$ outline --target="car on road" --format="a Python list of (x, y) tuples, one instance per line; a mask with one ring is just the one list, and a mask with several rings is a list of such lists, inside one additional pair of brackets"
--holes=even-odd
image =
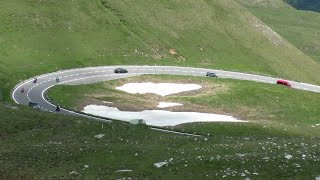
[(277, 80), (277, 84), (283, 85), (288, 87), (292, 87), (292, 86), (288, 81), (284, 80)]
[(40, 107), (38, 103), (33, 102), (29, 102), (28, 106), (38, 110), (40, 110)]
[(206, 76), (209, 77), (218, 77), (218, 75), (216, 73), (212, 72), (207, 72)]
[(128, 73), (128, 70), (127, 70), (123, 68), (118, 68), (114, 70), (114, 73)]

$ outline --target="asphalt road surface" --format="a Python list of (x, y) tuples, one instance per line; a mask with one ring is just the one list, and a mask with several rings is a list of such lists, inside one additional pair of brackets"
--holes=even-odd
[[(12, 95), (13, 100), (18, 104), (28, 105), (31, 102), (38, 103), (41, 109), (52, 112), (56, 112), (56, 105), (49, 102), (46, 98), (46, 91), (53, 86), (61, 84), (66, 85), (71, 85), (88, 84), (97, 82), (117, 79), (148, 74), (160, 74), (177, 75), (198, 76), (206, 78), (206, 74), (208, 71), (216, 73), (220, 78), (224, 78), (253, 81), (272, 84), (276, 84), (277, 78), (256, 75), (234, 72), (210, 69), (186, 67), (164, 66), (102, 66), (100, 67), (92, 67), (59, 71), (52, 73), (42, 75), (34, 77), (38, 79), (36, 83), (33, 83), (34, 78), (23, 81), (14, 88)], [(317, 86), (309, 84), (289, 81), (293, 88), (301, 90), (310, 91), (320, 93), (320, 86)], [(121, 74), (115, 74), (113, 70), (120, 67), (127, 69), (129, 73)], [(61, 109), (60, 113), (87, 116), (75, 112), (64, 109)], [(56, 82), (56, 78), (60, 78), (60, 82)], [(24, 87), (24, 93), (20, 92)]]

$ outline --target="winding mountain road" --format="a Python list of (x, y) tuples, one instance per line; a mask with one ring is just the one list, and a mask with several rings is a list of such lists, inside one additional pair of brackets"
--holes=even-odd
[[(48, 101), (45, 94), (48, 89), (56, 85), (71, 85), (88, 84), (97, 82), (117, 79), (148, 74), (158, 74), (179, 75), (196, 76), (205, 77), (206, 73), (209, 71), (215, 72), (220, 78), (228, 78), (233, 79), (255, 81), (264, 83), (275, 84), (278, 79), (270, 77), (249, 74), (234, 72), (210, 69), (186, 67), (166, 66), (102, 66), (100, 67), (92, 67), (77, 69), (64, 70), (37, 76), (38, 80), (37, 83), (33, 83), (34, 78), (26, 80), (16, 86), (12, 93), (13, 100), (18, 104), (28, 105), (29, 102), (34, 102), (38, 103), (41, 109), (52, 112), (55, 112), (56, 106)], [(293, 88), (301, 90), (310, 91), (320, 93), (320, 86), (290, 81)], [(123, 74), (115, 74), (113, 70), (120, 67), (127, 69), (129, 73)], [(61, 109), (60, 113), (87, 116), (82, 114), (64, 109)], [(55, 82), (57, 77), (60, 79), (59, 83)], [(22, 88), (26, 89), (22, 94), (21, 91)]]

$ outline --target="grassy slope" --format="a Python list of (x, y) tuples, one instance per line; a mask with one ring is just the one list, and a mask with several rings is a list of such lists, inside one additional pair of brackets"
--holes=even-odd
[[(230, 169), (218, 175), (219, 179), (229, 172), (235, 171), (239, 172), (238, 167), (248, 167), (247, 165), (264, 169), (262, 173), (258, 171), (260, 179), (264, 174), (279, 178), (298, 177), (308, 172), (308, 177), (299, 177), (313, 179), (319, 170), (317, 165), (313, 167), (317, 163), (319, 146), (318, 139), (320, 126), (317, 126), (319, 114), (319, 94), (289, 89), (281, 86), (241, 81), (218, 79), (208, 79), (188, 77), (183, 77), (182, 82), (197, 82), (203, 84), (215, 84), (217, 89), (210, 92), (212, 93), (203, 92), (191, 97), (187, 94), (179, 96), (166, 97), (166, 101), (181, 102), (185, 104), (192, 103), (203, 109), (213, 109), (229, 113), (253, 122), (248, 124), (238, 123), (200, 123), (179, 125), (173, 128), (189, 132), (194, 132), (209, 135), (208, 146), (197, 144), (195, 148), (186, 153), (186, 149), (182, 150), (176, 145), (174, 151), (178, 153), (171, 156), (175, 159), (177, 154), (184, 152), (187, 156), (183, 156), (188, 168), (182, 167), (185, 163), (180, 164), (175, 178), (181, 177), (185, 170), (190, 171), (191, 178), (201, 178), (197, 174), (208, 173), (208, 167), (211, 176), (225, 168)], [(143, 106), (149, 103), (150, 96), (143, 95), (133, 95), (129, 96), (125, 93), (115, 90), (114, 87), (127, 82), (143, 82), (147, 79), (157, 82), (181, 81), (179, 76), (142, 76), (128, 79), (112, 81), (97, 84), (76, 86), (57, 86), (49, 92), (49, 96), (61, 104), (79, 108), (87, 103), (91, 103), (92, 99), (110, 101), (120, 104), (132, 104), (136, 106)], [(311, 150), (313, 161), (303, 160), (304, 153)], [(284, 157), (286, 153), (294, 156), (294, 160), (286, 160)], [(225, 91), (220, 91), (218, 87), (226, 87)], [(223, 156), (224, 161), (215, 161)], [(183, 140), (179, 139), (180, 143), (185, 144)], [(186, 144), (189, 149), (193, 147)], [(215, 166), (210, 166), (213, 161)], [(97, 95), (94, 99), (92, 94)], [(196, 158), (192, 156), (198, 154)], [(204, 160), (204, 165), (200, 162)], [(138, 103), (135, 98), (139, 99)], [(154, 97), (158, 101), (162, 101)], [(203, 153), (206, 152), (203, 158)]]
[[(269, 4), (268, 5), (262, 4), (257, 4), (254, 6), (244, 3), (239, 0), (240, 3), (247, 6), (250, 11), (251, 12), (267, 24), (273, 29), (303, 52), (308, 55), (316, 61), (320, 62), (320, 15), (319, 13), (304, 11), (299, 11), (292, 8), (289, 8), (285, 5), (273, 6)], [(256, 2), (255, 0), (252, 2)]]
[[(25, 107), (14, 109), (0, 104), (0, 114), (1, 118), (0, 125), (0, 179), (69, 179), (73, 178), (96, 179), (117, 179), (121, 178), (144, 179), (184, 179), (188, 178), (197, 179), (220, 179), (225, 176), (240, 178), (243, 172), (249, 178), (286, 178), (294, 176), (304, 179), (312, 179), (319, 175), (319, 141), (315, 138), (306, 137), (302, 138), (283, 131), (277, 131), (256, 126), (235, 126), (231, 124), (215, 125), (216, 131), (211, 132), (210, 137), (200, 138), (188, 137), (152, 131), (143, 126), (142, 127), (116, 123), (105, 123), (103, 130), (100, 122), (91, 122), (85, 119), (68, 116), (67, 117), (49, 113), (40, 113)], [(157, 168), (153, 167), (154, 163), (172, 159), (168, 167)], [(93, 137), (98, 134), (106, 134), (103, 138), (99, 140)], [(114, 171), (128, 169), (133, 172), (119, 173)], [(285, 159), (286, 154), (293, 155), (292, 159)], [(79, 173), (81, 177), (69, 173), (73, 171)], [(89, 166), (86, 170), (85, 165)]]
[[(163, 1), (140, 0), (136, 1), (121, 1), (113, 0), (109, 1), (99, 0), (87, 1), (83, 0), (73, 1), (44, 1), (28, 0), (24, 1), (16, 0), (2, 2), (0, 13), (1, 20), (0, 33), (0, 66), (2, 90), (8, 100), (9, 91), (18, 81), (34, 75), (66, 68), (98, 65), (119, 64), (160, 64), (209, 67), (265, 74), (309, 82), (319, 83), (319, 65), (281, 38), (274, 34), (272, 30), (265, 26), (247, 10), (231, 0), (207, 1), (203, 0), (195, 2), (191, 0)], [(186, 61), (181, 60), (168, 54), (169, 48), (175, 48)]]
[[(180, 111), (215, 112), (233, 115), (242, 119), (251, 121), (261, 126), (270, 126), (280, 130), (286, 129), (289, 131), (303, 135), (308, 135), (319, 136), (319, 126), (315, 128), (314, 126), (319, 123), (320, 112), (318, 110), (320, 107), (320, 94), (290, 89), (281, 86), (250, 82), (248, 81), (240, 81), (221, 79), (208, 79), (191, 77), (169, 76), (143, 76), (89, 85), (71, 86), (62, 86), (54, 87), (49, 93), (49, 97), (54, 101), (66, 107), (72, 107), (77, 110), (82, 110), (84, 106), (101, 101), (105, 101), (114, 102), (116, 106), (126, 109), (132, 109), (140, 110), (133, 107), (141, 107), (145, 109), (153, 109), (159, 101), (178, 102), (184, 104), (186, 109), (172, 109)], [(154, 82), (165, 82), (200, 83), (204, 88), (203, 92), (199, 92), (192, 94), (179, 95), (166, 98), (162, 98), (157, 96), (143, 95), (130, 95), (114, 88), (129, 82), (145, 82), (151, 79)], [(191, 131), (196, 131), (202, 133), (211, 133), (201, 131), (202, 128), (198, 129), (196, 128)], [(189, 106), (191, 104), (196, 106)]]
[[(0, 3), (0, 75), (1, 89), (8, 100), (10, 90), (18, 81), (34, 75), (66, 68), (94, 65), (119, 64), (173, 64), (212, 67), (276, 75), (313, 82), (318, 78), (315, 72), (318, 69), (311, 60), (289, 45), (274, 47), (268, 38), (261, 36), (261, 32), (249, 26), (246, 18), (254, 18), (247, 11), (230, 1), (221, 0), (213, 2), (199, 1), (177, 1), (171, 2), (137, 1), (133, 4), (121, 4), (117, 0), (109, 1), (108, 9), (99, 4), (99, 1), (67, 1), (7, 0)], [(318, 175), (319, 170), (318, 166), (319, 142), (317, 138), (299, 137), (290, 132), (278, 131), (272, 128), (262, 128), (258, 125), (238, 127), (231, 124), (216, 124), (213, 128), (201, 127), (182, 127), (189, 130), (212, 134), (208, 139), (200, 138), (189, 138), (150, 131), (143, 127), (138, 127), (115, 123), (106, 125), (101, 130), (101, 124), (76, 117), (68, 117), (32, 111), (24, 106), (14, 110), (0, 103), (0, 179), (71, 179), (69, 173), (74, 170), (80, 173), (82, 178), (101, 179), (111, 178), (116, 179), (127, 177), (142, 179), (160, 178), (165, 179), (189, 178), (202, 179), (207, 177), (219, 179), (226, 175), (230, 177), (234, 174), (239, 177), (244, 173), (251, 178), (255, 178), (254, 171), (265, 177), (277, 177), (300, 176), (304, 179), (311, 179)], [(176, 48), (187, 61), (178, 63), (176, 59), (167, 54), (168, 48)], [(167, 167), (159, 169), (152, 167), (153, 163), (170, 159), (174, 161)], [(288, 64), (296, 55), (301, 56), (301, 62), (278, 69), (279, 63)], [(133, 169), (131, 173), (113, 173), (121, 169)], [(143, 11), (126, 12), (129, 6), (132, 11), (141, 8), (147, 14), (135, 14)], [(93, 136), (102, 133), (107, 135), (100, 140), (96, 140)], [(294, 156), (289, 160), (284, 158), (285, 152)], [(309, 70), (296, 75), (297, 69)], [(154, 60), (163, 55), (165, 60)], [(88, 169), (84, 170), (84, 165), (89, 165)], [(155, 13), (154, 18), (147, 18)], [(245, 173), (247, 169), (251, 174)], [(300, 67), (301, 63), (306, 66)]]

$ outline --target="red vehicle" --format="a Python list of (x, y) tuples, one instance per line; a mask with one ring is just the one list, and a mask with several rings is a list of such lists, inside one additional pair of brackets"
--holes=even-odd
[(292, 87), (292, 86), (288, 81), (284, 80), (277, 80), (277, 84), (280, 84), (288, 87)]

